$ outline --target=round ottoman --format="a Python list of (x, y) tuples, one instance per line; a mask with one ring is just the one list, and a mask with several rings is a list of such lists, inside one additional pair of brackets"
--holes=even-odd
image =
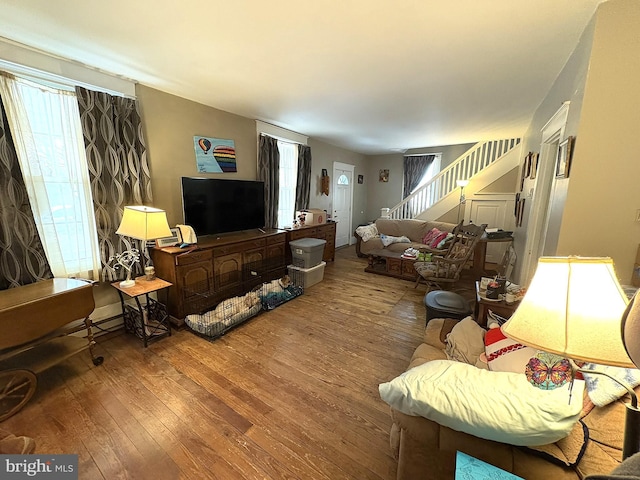
[(424, 302), (426, 309), (426, 323), (435, 318), (450, 318), (460, 320), (472, 314), (469, 302), (460, 295), (453, 292), (439, 290), (431, 291), (425, 295)]

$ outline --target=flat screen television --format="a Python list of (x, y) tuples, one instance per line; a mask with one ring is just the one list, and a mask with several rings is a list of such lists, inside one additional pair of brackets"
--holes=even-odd
[(198, 236), (211, 235), (260, 228), (264, 228), (265, 222), (264, 181), (228, 180), (209, 178), (182, 177), (182, 188), (184, 219), (185, 225), (190, 225)]

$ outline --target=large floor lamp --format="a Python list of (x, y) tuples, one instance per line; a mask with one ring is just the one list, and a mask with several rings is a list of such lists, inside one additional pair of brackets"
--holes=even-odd
[[(611, 258), (561, 257), (541, 257), (534, 276), (525, 296), (514, 314), (502, 327), (504, 334), (522, 344), (560, 355), (573, 360), (620, 367), (637, 368), (635, 364), (640, 363), (640, 307), (635, 300), (627, 307), (628, 299), (618, 282)], [(609, 377), (626, 388), (631, 397), (631, 403), (626, 405), (626, 412), (623, 451), (623, 460), (640, 450), (640, 413), (635, 392), (618, 380)], [(589, 374), (608, 374), (589, 370)]]
[(459, 179), (457, 180), (456, 181), (456, 185), (461, 188), (460, 189), (460, 193), (458, 209), (458, 223), (460, 223), (461, 219), (460, 217), (462, 205), (466, 203), (466, 200), (464, 191), (465, 187), (469, 184), (469, 180), (465, 180)]

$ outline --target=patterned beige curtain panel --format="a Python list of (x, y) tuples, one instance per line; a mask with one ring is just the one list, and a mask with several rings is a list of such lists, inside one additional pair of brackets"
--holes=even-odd
[[(151, 181), (146, 146), (142, 132), (142, 125), (137, 103), (134, 99), (112, 96), (102, 92), (93, 91), (80, 87), (76, 87), (91, 184), (101, 258), (103, 264), (102, 281), (114, 281), (119, 279), (115, 270), (108, 265), (109, 258), (115, 254), (135, 247), (147, 255), (147, 251), (139, 241), (121, 237), (115, 234), (121, 219), (125, 205), (152, 205)], [(141, 269), (148, 259), (141, 265), (137, 263), (138, 275), (142, 273)]]
[(265, 226), (268, 228), (277, 228), (278, 222), (279, 186), (279, 165), (280, 157), (277, 139), (266, 135), (261, 135), (259, 140), (258, 163), (258, 180), (263, 181), (265, 185)]
[(36, 227), (27, 192), (2, 102), (0, 98), (0, 193), (0, 251), (0, 290), (25, 285), (53, 277), (49, 264), (46, 258), (41, 240)]
[(303, 210), (309, 208), (311, 176), (311, 166), (312, 160), (310, 147), (307, 145), (298, 144), (298, 173), (296, 187), (296, 195), (295, 210)]

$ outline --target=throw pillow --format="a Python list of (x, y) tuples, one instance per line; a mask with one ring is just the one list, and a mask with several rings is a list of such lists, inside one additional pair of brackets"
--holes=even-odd
[(470, 364), (474, 366), (485, 349), (484, 342), (485, 331), (470, 315), (456, 324), (446, 338), (446, 342), (445, 353), (449, 359)]
[(440, 235), (438, 234), (443, 233), (438, 229), (434, 227), (423, 237), (422, 242), (424, 245), (428, 245), (431, 243), (435, 236)]
[(452, 233), (447, 233), (446, 237), (439, 242), (436, 248), (439, 249), (447, 249), (452, 240), (454, 236)]
[(487, 358), (487, 362), (490, 370), (494, 371), (519, 373), (524, 375), (526, 366), (531, 358), (537, 354), (538, 350), (534, 348), (525, 346), (505, 336), (502, 332), (500, 328), (490, 328), (485, 335), (485, 350)]
[(434, 360), (412, 368), (389, 382), (378, 385), (381, 398), (393, 408), (407, 415), (424, 417), (441, 425), (485, 439), (521, 446), (542, 445), (558, 441), (568, 435), (579, 418), (582, 407), (582, 396), (585, 383), (577, 379), (573, 387), (573, 394), (569, 396), (569, 384), (554, 390), (544, 390), (531, 387), (523, 373), (483, 371), (469, 364), (445, 360)]
[(378, 236), (378, 231), (375, 223), (368, 225), (362, 225), (356, 228), (356, 233), (361, 237), (363, 242), (366, 242)]
[(428, 244), (430, 248), (438, 248), (438, 245), (445, 240), (448, 234), (448, 232), (441, 232), (433, 238), (429, 244)]

